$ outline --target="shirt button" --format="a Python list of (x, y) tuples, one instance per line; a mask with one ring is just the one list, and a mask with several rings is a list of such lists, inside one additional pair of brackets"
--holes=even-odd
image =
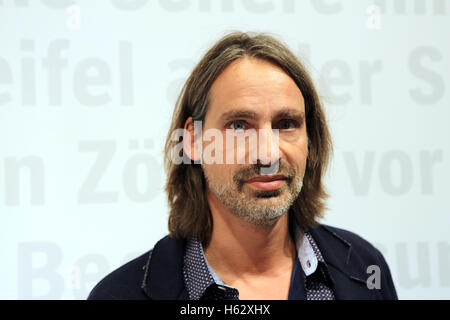
[(308, 260), (307, 259), (306, 264), (309, 269), (311, 267), (311, 263), (310, 260)]

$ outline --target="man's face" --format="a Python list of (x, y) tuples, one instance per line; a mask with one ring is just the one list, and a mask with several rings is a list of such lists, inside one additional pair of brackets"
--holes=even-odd
[[(293, 80), (279, 67), (264, 60), (252, 58), (240, 58), (229, 65), (212, 85), (210, 92), (210, 105), (203, 126), (203, 137), (209, 129), (220, 130), (224, 138), (218, 154), (223, 153), (224, 164), (211, 163), (203, 160), (202, 165), (207, 182), (208, 197), (215, 197), (233, 213), (245, 220), (256, 225), (269, 226), (274, 225), (282, 215), (286, 213), (301, 190), (308, 152), (308, 141), (306, 128), (304, 99), (301, 92)], [(257, 143), (248, 139), (243, 143), (226, 144), (226, 132), (240, 136), (252, 131), (257, 131)], [(262, 141), (267, 144), (268, 153), (261, 152)], [(203, 151), (211, 142), (203, 140)], [(239, 153), (245, 157), (238, 164)], [(235, 161), (227, 161), (229, 154)], [(257, 154), (257, 158), (252, 157), (251, 154)]]

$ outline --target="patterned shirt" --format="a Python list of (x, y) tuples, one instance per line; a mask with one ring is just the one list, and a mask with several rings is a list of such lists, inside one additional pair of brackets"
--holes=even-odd
[[(201, 242), (195, 238), (191, 238), (187, 241), (184, 259), (183, 273), (190, 300), (239, 300), (239, 293), (237, 289), (225, 284), (215, 272), (209, 264), (205, 256)], [(304, 287), (307, 300), (335, 300), (334, 294), (330, 287), (333, 281), (330, 275), (326, 264), (317, 245), (311, 235), (307, 232), (303, 233), (297, 228), (295, 228), (295, 241), (298, 260), (304, 275), (301, 279), (304, 279)], [(291, 298), (292, 281), (289, 295)]]

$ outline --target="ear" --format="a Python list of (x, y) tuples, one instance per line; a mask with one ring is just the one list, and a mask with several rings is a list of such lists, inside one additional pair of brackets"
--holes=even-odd
[(193, 161), (199, 161), (201, 156), (200, 147), (201, 149), (201, 132), (196, 132), (196, 128), (193, 120), (190, 116), (186, 121), (184, 125), (183, 144), (184, 153)]

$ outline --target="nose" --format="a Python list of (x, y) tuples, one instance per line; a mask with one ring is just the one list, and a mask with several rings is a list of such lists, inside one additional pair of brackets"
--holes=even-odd
[(260, 164), (262, 174), (272, 174), (277, 172), (279, 167), (279, 136), (278, 129), (264, 128), (259, 130), (258, 135), (258, 153), (257, 164)]

